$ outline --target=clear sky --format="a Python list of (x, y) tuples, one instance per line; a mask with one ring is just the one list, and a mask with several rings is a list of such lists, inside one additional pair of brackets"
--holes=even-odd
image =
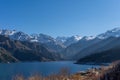
[(50, 35), (54, 37), (59, 36), (63, 36), (82, 35), (80, 36), (89, 35), (96, 35), (105, 31), (109, 29), (111, 29), (115, 27), (120, 27), (120, 0), (0, 0), (0, 28), (3, 29), (13, 29), (23, 31), (30, 34), (33, 33), (42, 33)]

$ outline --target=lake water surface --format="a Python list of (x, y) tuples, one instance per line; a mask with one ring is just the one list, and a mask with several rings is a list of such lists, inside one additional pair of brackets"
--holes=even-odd
[(54, 62), (34, 62), (18, 63), (12, 63), (8, 64), (0, 63), (0, 80), (10, 80), (10, 78), (17, 74), (23, 74), (24, 76), (28, 76), (33, 74), (35, 73), (39, 73), (43, 75), (49, 75), (49, 74), (58, 72), (61, 68), (66, 68), (70, 69), (71, 74), (81, 71), (83, 71), (93, 67), (100, 67), (97, 65), (84, 65), (72, 64), (75, 62), (71, 61), (56, 61)]

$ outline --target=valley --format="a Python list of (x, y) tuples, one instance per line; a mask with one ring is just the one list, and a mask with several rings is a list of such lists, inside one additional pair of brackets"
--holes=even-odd
[[(42, 76), (46, 79), (52, 77), (56, 79), (59, 77), (60, 80), (63, 80), (63, 78), (72, 79), (80, 79), (82, 80), (87, 79), (91, 79), (95, 80), (100, 77), (96, 76), (96, 74), (100, 73), (99, 76), (101, 76), (101, 74), (103, 74), (104, 70), (102, 70), (106, 67), (101, 68), (101, 66), (103, 66), (107, 65), (108, 67), (107, 69), (109, 70), (109, 64), (115, 61), (120, 60), (120, 28), (114, 28), (114, 29), (106, 31), (105, 33), (100, 34), (96, 36), (83, 36), (83, 37), (76, 35), (78, 36), (64, 37), (60, 37), (54, 38), (48, 35), (42, 34), (34, 34), (30, 35), (20, 31), (10, 30), (0, 30), (0, 61), (1, 71), (3, 70), (1, 69), (5, 67), (9, 70), (6, 70), (14, 73), (7, 74), (9, 73), (7, 72), (3, 73), (5, 74), (0, 73), (0, 78), (4, 80), (5, 78), (5, 80), (9, 78), (10, 79), (14, 76), (20, 73), (24, 76), (29, 78), (30, 74), (31, 73), (27, 73), (30, 72), (33, 74), (36, 72), (40, 74), (41, 73), (47, 76)], [(66, 76), (62, 77), (65, 72), (62, 72), (62, 74), (56, 74), (61, 68), (70, 69), (71, 72), (69, 72), (70, 76)], [(15, 80), (17, 80), (16, 78), (22, 78), (24, 77), (17, 75), (19, 76), (16, 76)], [(37, 78), (41, 78), (39, 74)], [(52, 76), (52, 71), (55, 75)], [(36, 74), (31, 77), (36, 77)], [(28, 66), (32, 66), (29, 69)], [(88, 77), (91, 76), (91, 78)], [(100, 68), (101, 70), (98, 69)], [(104, 74), (103, 77), (105, 76)]]
[(58, 37), (54, 38), (48, 35), (42, 34), (32, 34), (30, 35), (21, 31), (11, 30), (0, 30), (0, 50), (1, 54), (0, 58), (0, 62), (16, 62), (20, 61), (24, 62), (29, 61), (49, 61), (70, 60), (74, 60), (78, 62), (76, 63), (91, 62), (111, 62), (120, 59), (119, 57), (120, 39), (120, 28), (114, 28), (114, 29), (106, 31), (105, 33), (102, 33), (96, 36), (77, 36), (79, 35), (68, 37)]

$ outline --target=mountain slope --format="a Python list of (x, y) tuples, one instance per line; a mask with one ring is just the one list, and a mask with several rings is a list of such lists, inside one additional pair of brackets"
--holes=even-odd
[(8, 52), (3, 48), (0, 47), (0, 63), (3, 62), (7, 63), (10, 62), (17, 62), (19, 61)]
[[(9, 37), (11, 41), (8, 40), (4, 42), (7, 45), (1, 45), (4, 46), (5, 50), (6, 50), (11, 53), (13, 53), (17, 50), (16, 54), (17, 52), (21, 53), (28, 52), (30, 53), (29, 55), (32, 55), (32, 57), (34, 52), (37, 56), (34, 55), (37, 59), (39, 56), (43, 55), (44, 57), (39, 58), (42, 60), (43, 58), (46, 59), (48, 58), (47, 53), (49, 53), (50, 52), (49, 58), (52, 59), (52, 56), (57, 57), (58, 57), (59, 54), (57, 53), (61, 53), (64, 58), (67, 59), (79, 59), (92, 54), (95, 53), (102, 52), (110, 49), (120, 44), (119, 42), (120, 32), (120, 28), (114, 28), (114, 29), (106, 31), (106, 32), (96, 36), (82, 36), (84, 37), (79, 36), (63, 37), (57, 37), (56, 39), (48, 35), (42, 34), (34, 34), (30, 35), (20, 31), (10, 30), (0, 30), (0, 34)], [(40, 52), (40, 51), (42, 48), (43, 47), (46, 52), (46, 53), (42, 54), (43, 50), (41, 53)], [(29, 44), (34, 45), (31, 49), (31, 46)], [(40, 54), (38, 55), (37, 53), (40, 53)], [(14, 55), (16, 56), (15, 53)], [(18, 40), (20, 41), (17, 41)], [(39, 46), (41, 47), (38, 47)], [(15, 48), (12, 48), (13, 47)], [(30, 52), (33, 52), (31, 53)]]
[(65, 49), (63, 52), (60, 53), (63, 53), (65, 56), (65, 58), (69, 59), (73, 59), (72, 58), (76, 60), (77, 59), (79, 59), (92, 54), (93, 53), (101, 52), (102, 51), (107, 50), (117, 45), (118, 43), (119, 45), (119, 40), (117, 40), (120, 36), (120, 28), (114, 28), (114, 29), (106, 31), (106, 32), (96, 36), (97, 37), (87, 36), (83, 37), (76, 43), (72, 44), (66, 48)]
[(57, 41), (60, 43), (64, 44), (65, 47), (66, 45), (66, 47), (72, 44), (78, 42), (81, 38), (82, 40), (82, 37), (78, 35), (74, 35), (76, 36), (66, 37), (57, 37), (56, 40)]
[(117, 60), (120, 60), (120, 46), (117, 47), (109, 50), (107, 50), (102, 52), (91, 54), (93, 55), (90, 55), (78, 60), (77, 63), (110, 63)]
[(42, 34), (35, 34), (31, 35), (33, 40), (38, 40), (36, 41), (45, 45), (43, 46), (50, 50), (54, 52), (59, 52), (65, 48), (65, 46), (61, 43), (57, 42), (56, 39), (55, 39), (52, 37), (48, 35)]
[(74, 56), (75, 59), (79, 59), (92, 54), (95, 53), (101, 52), (107, 50), (108, 50), (115, 47), (120, 45), (120, 38), (112, 37), (110, 37), (101, 41), (91, 45), (86, 48), (85, 48)]
[(89, 40), (85, 38), (84, 38), (80, 40), (76, 43), (72, 44), (65, 49), (65, 50), (61, 52), (65, 57), (65, 58), (69, 59), (73, 59), (73, 56), (77, 54), (77, 53), (81, 51), (85, 48), (100, 41), (102, 41), (100, 39), (96, 38), (92, 40), (93, 39)]
[(23, 42), (22, 42), (15, 40), (11, 40), (7, 37), (1, 36), (0, 34), (0, 47), (4, 48), (7, 52), (9, 52), (12, 56), (21, 61), (45, 61), (52, 60), (56, 60), (60, 59), (60, 55), (53, 53), (49, 51), (44, 47), (41, 45), (37, 43)]
[(4, 30), (0, 30), (0, 35), (8, 36), (11, 40), (27, 41), (30, 42), (38, 42), (46, 45), (45, 46), (45, 47), (54, 52), (59, 52), (65, 48), (65, 46), (61, 43), (57, 42), (56, 39), (55, 39), (50, 36), (43, 34), (34, 34), (30, 35), (23, 32), (22, 31), (8, 30), (4, 29), (6, 30), (2, 29)]
[(105, 39), (111, 37), (120, 37), (120, 28), (118, 28), (120, 27), (109, 30), (104, 33), (98, 35), (97, 37), (103, 39)]

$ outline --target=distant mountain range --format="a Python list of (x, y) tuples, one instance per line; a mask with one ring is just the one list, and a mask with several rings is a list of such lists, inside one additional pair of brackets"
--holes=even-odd
[[(49, 60), (55, 60), (63, 58), (69, 60), (74, 60), (83, 61), (80, 59), (85, 59), (90, 57), (87, 57), (95, 54), (99, 54), (99, 56), (106, 51), (116, 50), (116, 47), (119, 47), (120, 43), (119, 44), (120, 34), (120, 28), (114, 28), (114, 29), (106, 31), (105, 33), (100, 34), (96, 36), (82, 36), (84, 37), (77, 35), (69, 37), (60, 37), (54, 38), (48, 35), (42, 34), (31, 34), (31, 35), (21, 31), (11, 30), (2, 30), (1, 28), (0, 33), (1, 36), (0, 41), (1, 39), (0, 50), (1, 55), (0, 57), (0, 61), (21, 61), (32, 61), (36, 60), (40, 61)], [(28, 56), (33, 56), (33, 58), (32, 58)], [(2, 56), (5, 55), (6, 57)], [(109, 54), (112, 55), (114, 54)], [(23, 56), (24, 54), (24, 58)], [(4, 39), (6, 40), (3, 40)], [(29, 53), (31, 54), (28, 54)], [(7, 60), (8, 59), (10, 60)]]
[(48, 35), (42, 34), (32, 34), (30, 35), (25, 33), (21, 31), (11, 30), (4, 29), (2, 30), (1, 28), (0, 33), (0, 35), (8, 36), (10, 39), (15, 40), (23, 41), (34, 42), (38, 42), (46, 45), (47, 47), (56, 52), (58, 52), (65, 48), (71, 44), (76, 42), (80, 40), (82, 38), (79, 36), (65, 37), (60, 37), (54, 38)]
[(31, 43), (31, 42), (22, 41), (14, 40), (10, 40), (9, 38), (2, 35), (0, 35), (0, 62), (10, 62), (25, 61), (51, 61), (58, 60), (60, 59), (60, 55), (56, 53), (54, 53), (50, 51), (45, 47), (41, 44), (39, 44), (36, 42)]
[(107, 62), (108, 63), (118, 60), (120, 60), (120, 28), (115, 28), (113, 29), (108, 31), (97, 36), (97, 37), (102, 40), (100, 40), (95, 43), (88, 46), (76, 53), (72, 58), (77, 59), (78, 59), (77, 63), (89, 63), (87, 62), (93, 63), (91, 62), (98, 63), (103, 63)]
[(72, 44), (62, 51), (62, 52), (65, 56), (65, 59), (69, 59), (69, 60), (73, 59), (75, 60), (79, 60), (87, 56), (97, 53), (101, 52), (102, 53), (104, 51), (109, 50), (116, 47), (116, 46), (120, 45), (119, 43), (120, 39), (119, 41), (120, 33), (120, 28), (114, 28), (114, 29), (106, 31), (106, 32), (93, 37), (94, 36), (88, 37), (84, 37), (77, 42)]

